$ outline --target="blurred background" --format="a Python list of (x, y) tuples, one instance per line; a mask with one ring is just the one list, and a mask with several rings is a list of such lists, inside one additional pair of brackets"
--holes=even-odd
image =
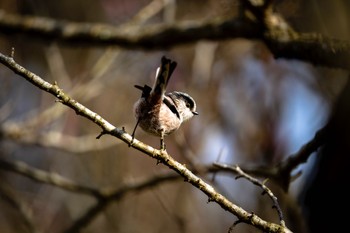
[[(199, 115), (187, 122), (175, 133), (165, 138), (167, 150), (179, 162), (198, 167), (216, 162), (249, 166), (275, 165), (297, 150), (314, 136), (315, 132), (327, 122), (333, 105), (345, 83), (347, 75), (345, 71), (328, 68), (315, 67), (303, 61), (279, 59), (275, 60), (263, 42), (241, 39), (222, 41), (202, 41), (165, 50), (146, 51), (109, 47), (70, 46), (41, 40), (22, 35), (12, 35), (0, 34), (0, 53), (7, 54), (15, 47), (15, 61), (52, 84), (54, 80), (69, 95), (119, 128), (125, 127), (126, 131), (131, 133), (136, 122), (132, 110), (134, 102), (140, 97), (140, 92), (133, 85), (152, 85), (161, 56), (165, 55), (179, 63), (168, 86), (169, 91), (178, 90), (189, 93), (196, 101)], [(0, 122), (1, 126), (0, 155), (3, 160), (24, 162), (32, 167), (59, 174), (82, 185), (97, 188), (117, 188), (129, 183), (172, 172), (162, 165), (110, 136), (95, 140), (101, 129), (91, 122), (77, 115), (70, 109), (55, 101), (53, 96), (36, 88), (4, 66), (0, 64)], [(113, 202), (83, 228), (83, 232), (227, 232), (236, 219), (233, 215), (222, 210), (217, 204), (207, 203), (207, 197), (197, 189), (180, 179), (128, 194), (120, 200)], [(85, 1), (1, 0), (0, 9), (15, 14), (40, 16), (79, 22), (103, 23), (113, 25), (148, 25), (156, 23), (174, 23), (186, 20), (203, 20), (224, 16), (237, 16), (240, 2), (233, 0), (208, 1), (142, 0), (91, 0)], [(0, 170), (1, 183), (0, 208), (0, 229), (1, 233), (24, 232), (64, 232), (96, 202), (94, 198), (31, 180), (21, 175)], [(275, 1), (278, 12), (299, 32), (318, 32), (330, 37), (349, 40), (349, 3), (345, 1), (304, 1), (281, 0)], [(201, 174), (203, 178), (236, 204), (268, 221), (278, 222), (278, 217), (266, 195), (262, 196), (259, 188), (242, 179), (236, 180), (231, 175), (215, 174)], [(272, 183), (267, 183), (279, 199), (288, 227), (295, 232), (310, 232), (308, 225), (308, 212), (302, 207), (309, 178), (314, 176), (316, 155), (312, 157), (294, 172), (302, 171), (302, 175), (292, 183), (288, 194)], [(136, 138), (154, 147), (159, 148), (159, 139), (148, 135), (138, 128)], [(233, 232), (259, 232), (256, 228), (238, 223)], [(8, 195), (21, 203), (27, 216), (27, 221), (9, 200)]]

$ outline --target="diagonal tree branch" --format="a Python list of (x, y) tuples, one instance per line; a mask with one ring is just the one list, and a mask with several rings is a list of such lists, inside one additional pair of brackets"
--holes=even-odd
[(211, 186), (193, 173), (185, 166), (173, 159), (170, 155), (163, 151), (158, 150), (143, 143), (136, 139), (134, 139), (132, 144), (132, 137), (122, 129), (117, 128), (97, 114), (70, 97), (59, 88), (57, 84), (51, 84), (47, 82), (40, 77), (16, 63), (13, 57), (13, 52), (10, 57), (4, 55), (0, 52), (0, 62), (19, 75), (24, 78), (29, 82), (41, 89), (53, 95), (63, 104), (73, 109), (78, 114), (88, 119), (102, 128), (103, 134), (109, 134), (118, 138), (134, 148), (162, 163), (182, 176), (188, 182), (208, 196), (208, 200), (217, 203), (224, 209), (235, 215), (240, 221), (256, 227), (264, 231), (273, 232), (289, 232), (291, 231), (287, 228), (278, 224), (268, 222), (236, 205), (219, 193)]
[(177, 174), (166, 174), (158, 175), (145, 179), (131, 183), (126, 184), (117, 189), (113, 191), (105, 192), (103, 198), (98, 199), (98, 202), (90, 207), (89, 209), (76, 220), (74, 221), (72, 225), (67, 228), (64, 232), (67, 233), (73, 233), (77, 232), (88, 225), (94, 218), (106, 208), (110, 202), (114, 201), (118, 201), (124, 197), (124, 196), (130, 192), (135, 192), (142, 191), (161, 184), (165, 182), (173, 181), (178, 179), (179, 177)]
[[(271, 166), (249, 167), (241, 166), (243, 170), (247, 173), (255, 176), (264, 177), (270, 179), (274, 181), (282, 187), (285, 192), (287, 192), (289, 188), (290, 183), (298, 177), (301, 174), (299, 173), (293, 176), (292, 177), (292, 172), (299, 166), (304, 163), (306, 163), (310, 156), (325, 144), (329, 133), (328, 130), (330, 125), (326, 125), (317, 132), (313, 138), (302, 146), (298, 151), (293, 154), (289, 155), (286, 159), (275, 166)], [(218, 167), (217, 173), (218, 172), (224, 171), (236, 174), (239, 173), (229, 165), (224, 165), (218, 166), (218, 164), (214, 164), (214, 167)]]
[(15, 172), (22, 175), (35, 181), (44, 183), (59, 187), (66, 190), (90, 195), (96, 198), (102, 198), (104, 193), (96, 189), (80, 185), (74, 182), (55, 173), (50, 173), (30, 166), (23, 162), (19, 161), (9, 162), (11, 161), (0, 160), (0, 168), (8, 171)]
[(15, 193), (10, 189), (2, 184), (0, 186), (0, 198), (1, 200), (6, 202), (19, 213), (19, 219), (16, 218), (16, 221), (19, 225), (20, 226), (23, 221), (24, 228), (26, 229), (22, 229), (23, 232), (34, 233), (39, 233), (39, 231), (37, 230), (33, 221), (33, 214), (29, 206), (26, 205), (20, 198), (16, 197)]
[[(144, 178), (140, 180), (126, 183), (117, 188), (105, 188), (99, 189), (81, 185), (58, 174), (35, 168), (20, 161), (10, 161), (0, 160), (0, 169), (1, 169), (17, 173), (35, 181), (54, 186), (71, 192), (80, 193), (92, 196), (98, 201), (92, 206), (80, 217), (72, 223), (72, 225), (67, 228), (65, 232), (76, 232), (86, 226), (113, 201), (118, 201), (130, 192), (142, 191), (151, 187), (154, 187), (163, 183), (176, 180), (180, 178), (176, 173), (166, 173), (160, 174), (150, 177)], [(31, 227), (30, 223), (31, 223), (29, 214), (27, 208), (25, 208), (23, 204), (16, 200), (5, 192), (0, 185), (0, 197), (2, 196), (23, 215), (26, 217), (25, 222), (29, 228)], [(33, 228), (32, 232), (35, 232)]]

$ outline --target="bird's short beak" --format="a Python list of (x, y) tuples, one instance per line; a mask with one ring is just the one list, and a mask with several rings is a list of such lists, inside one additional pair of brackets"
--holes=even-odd
[(192, 113), (195, 115), (198, 115), (200, 113), (196, 112), (193, 111)]

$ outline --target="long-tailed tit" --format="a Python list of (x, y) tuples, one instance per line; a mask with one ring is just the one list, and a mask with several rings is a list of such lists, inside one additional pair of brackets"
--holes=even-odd
[(168, 135), (177, 130), (183, 122), (188, 120), (199, 113), (196, 112), (196, 104), (193, 98), (186, 93), (175, 91), (165, 94), (167, 85), (171, 76), (177, 65), (177, 63), (163, 56), (161, 59), (161, 64), (157, 70), (154, 84), (152, 88), (147, 85), (142, 86), (136, 85), (134, 86), (142, 91), (142, 96), (134, 105), (134, 113), (137, 121), (132, 136), (134, 139), (135, 132), (138, 125), (145, 131), (153, 135), (160, 137), (160, 149), (165, 150), (164, 136)]

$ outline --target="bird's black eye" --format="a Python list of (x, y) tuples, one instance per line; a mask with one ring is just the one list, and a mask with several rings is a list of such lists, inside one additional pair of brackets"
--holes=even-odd
[(190, 103), (186, 103), (186, 107), (188, 108), (192, 108), (191, 107)]

